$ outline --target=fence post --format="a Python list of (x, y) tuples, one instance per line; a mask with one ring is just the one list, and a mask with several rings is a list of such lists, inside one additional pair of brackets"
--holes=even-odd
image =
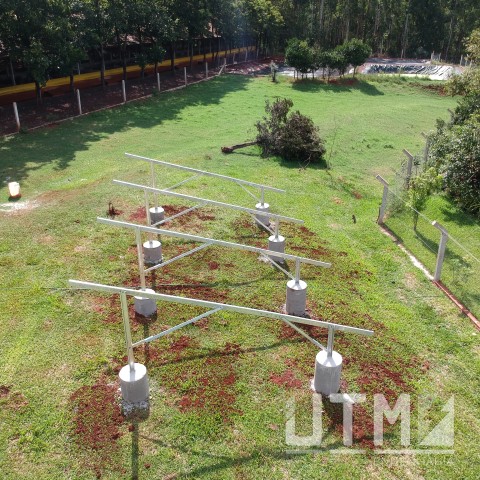
[(184, 76), (185, 88), (187, 85), (187, 70), (185, 66), (184, 68)]
[(125, 80), (122, 80), (122, 91), (123, 99), (123, 103), (126, 103), (126, 91)]
[(205, 62), (205, 78), (208, 78), (208, 62)]
[(76, 91), (77, 101), (79, 113), (79, 115), (82, 115), (82, 108), (80, 95), (80, 91), (78, 88)]
[(157, 72), (157, 87), (159, 93), (161, 89), (160, 75), (161, 74)]
[(440, 224), (436, 221), (433, 221), (431, 224), (441, 232), (441, 236), (437, 255), (437, 259), (434, 277), (434, 281), (439, 281), (441, 277), (441, 273), (444, 260), (445, 251), (448, 238), (448, 233), (446, 229)]
[(389, 185), (388, 182), (379, 175), (377, 175), (376, 178), (379, 182), (383, 184), (384, 188), (383, 190), (382, 203), (380, 208), (379, 215), (377, 220), (377, 224), (382, 225), (384, 222), (384, 217), (386, 209), (388, 197), (388, 189)]
[(414, 158), (412, 154), (405, 149), (402, 149), (403, 153), (407, 156), (408, 160), (407, 167), (407, 173), (405, 181), (406, 188), (409, 188), (409, 184), (412, 174), (413, 162)]
[(424, 162), (426, 163), (428, 159), (430, 145), (429, 144), (429, 140), (428, 135), (423, 132), (421, 132), (421, 134), (424, 138), (426, 141), (424, 152)]
[(13, 107), (16, 124), (17, 127), (17, 131), (20, 131), (21, 126), (16, 102), (13, 102)]

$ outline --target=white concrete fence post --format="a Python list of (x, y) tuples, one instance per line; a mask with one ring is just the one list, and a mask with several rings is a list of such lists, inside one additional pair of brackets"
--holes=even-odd
[(408, 188), (412, 174), (414, 157), (408, 150), (404, 149), (403, 148), (403, 152), (407, 157), (408, 161), (407, 166), (407, 172), (405, 182), (406, 187)]
[(157, 87), (159, 93), (161, 89), (160, 73), (157, 72)]
[(382, 203), (380, 207), (379, 215), (377, 220), (377, 224), (382, 225), (384, 222), (384, 217), (386, 209), (388, 198), (388, 189), (389, 185), (387, 181), (383, 179), (380, 175), (377, 175), (376, 178), (379, 182), (383, 184), (384, 188), (383, 189)]
[(77, 102), (79, 113), (79, 115), (82, 115), (82, 107), (81, 102), (80, 91), (78, 88), (76, 91)]
[(123, 103), (126, 103), (127, 99), (126, 101), (126, 91), (125, 80), (122, 80), (122, 89)]
[(15, 119), (16, 124), (17, 128), (17, 131), (20, 131), (21, 126), (20, 122), (19, 115), (16, 102), (13, 102), (13, 107)]
[(205, 62), (205, 78), (208, 78), (208, 62)]
[(434, 281), (440, 281), (442, 269), (448, 237), (448, 233), (446, 229), (440, 224), (436, 221), (432, 221), (432, 225), (440, 231), (441, 233), (440, 241), (437, 256), (436, 266), (434, 276)]

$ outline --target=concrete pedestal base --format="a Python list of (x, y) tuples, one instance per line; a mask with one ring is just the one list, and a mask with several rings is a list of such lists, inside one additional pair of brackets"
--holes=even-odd
[[(270, 222), (268, 216), (260, 215), (255, 215), (256, 221), (259, 226), (264, 227), (269, 227)], [(264, 202), (263, 206), (261, 203), (257, 203), (255, 207), (256, 209), (257, 210), (263, 213), (268, 213), (269, 211), (269, 204)]]
[(155, 265), (161, 263), (162, 259), (162, 247), (160, 242), (156, 240), (149, 240), (143, 244), (144, 261), (146, 264)]
[(165, 219), (164, 209), (161, 207), (153, 207), (149, 209), (150, 214), (151, 224), (154, 224)]
[(337, 352), (333, 350), (331, 358), (327, 356), (327, 352), (322, 350), (316, 356), (314, 381), (313, 384), (315, 391), (316, 391), (326, 396), (338, 392), (340, 387), (340, 382), (342, 367), (342, 356)]
[(142, 364), (134, 363), (134, 368), (132, 371), (129, 365), (124, 366), (120, 371), (119, 375), (122, 397), (125, 402), (135, 403), (143, 402), (149, 399), (149, 385), (146, 367)]
[(306, 282), (300, 280), (297, 284), (294, 279), (287, 282), (286, 303), (286, 310), (287, 314), (291, 315), (300, 316), (304, 316), (306, 312), (306, 296), (307, 286)]
[[(268, 249), (274, 251), (282, 253), (286, 252), (285, 251), (285, 239), (284, 237), (280, 235), (276, 238), (275, 235), (273, 235), (269, 237)], [(270, 255), (271, 259), (278, 263), (284, 263), (285, 261), (282, 257), (274, 256), (275, 255)]]
[[(139, 296), (134, 296), (134, 308), (136, 313), (143, 316), (148, 317), (154, 315), (157, 311), (157, 306), (155, 300), (146, 298), (140, 296), (142, 291), (139, 291)], [(150, 293), (156, 293), (151, 289), (145, 289), (144, 291)]]

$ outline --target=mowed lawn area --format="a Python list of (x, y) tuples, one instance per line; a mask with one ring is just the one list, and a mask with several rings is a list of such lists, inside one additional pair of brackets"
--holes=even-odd
[[(480, 333), (423, 275), (375, 223), (383, 189), (374, 174), (390, 178), (401, 161), (403, 147), (416, 152), (424, 146), (420, 132), (432, 129), (437, 118), (447, 119), (456, 101), (427, 88), (428, 82), (364, 82), (342, 86), (307, 81), (296, 84), (284, 79), (275, 84), (266, 78), (224, 76), (188, 88), (1, 141), (0, 288), (0, 470), (2, 479), (263, 479), (297, 479), (478, 478), (480, 461), (479, 446)], [(302, 266), (302, 277), (308, 284), (307, 311), (314, 318), (375, 330), (373, 338), (338, 332), (334, 348), (344, 356), (341, 392), (366, 394), (365, 402), (354, 406), (353, 447), (342, 447), (342, 405), (323, 400), (322, 419), (323, 440), (314, 452), (301, 453), (285, 442), (286, 414), (295, 399), (297, 435), (312, 435), (312, 395), (310, 388), (317, 349), (279, 321), (221, 312), (135, 351), (136, 360), (148, 366), (151, 393), (149, 417), (135, 421), (123, 418), (119, 411), (118, 370), (126, 363), (119, 297), (68, 289), (68, 278), (118, 285), (139, 286), (134, 232), (100, 225), (95, 217), (106, 216), (110, 202), (120, 212), (115, 218), (145, 224), (143, 192), (111, 184), (113, 179), (149, 183), (149, 164), (124, 157), (125, 151), (283, 188), (289, 193), (266, 193), (273, 212), (306, 220), (304, 226), (281, 224), (281, 232), (287, 239), (286, 252), (331, 262), (332, 269)], [(211, 246), (148, 277), (148, 284), (160, 292), (277, 311), (283, 308), (287, 277), (254, 254)], [(328, 169), (261, 157), (255, 146), (224, 156), (219, 147), (255, 138), (254, 123), (263, 116), (265, 99), (291, 97), (295, 108), (312, 117), (326, 140)], [(268, 236), (244, 213), (206, 206), (169, 224), (168, 228), (266, 248)], [(384, 446), (373, 446), (373, 395), (384, 394), (392, 407), (400, 394), (411, 395), (410, 445), (401, 445), (399, 424), (386, 425)], [(454, 454), (378, 454), (388, 449), (444, 448), (419, 444), (445, 416), (443, 408), (453, 395), (455, 407)], [(202, 177), (180, 187), (177, 191), (253, 208), (256, 201), (236, 185)], [(157, 321), (147, 323), (131, 318), (134, 341), (159, 332), (205, 311), (196, 307), (159, 303)], [(165, 188), (189, 177), (188, 173), (158, 167), (156, 184)], [(15, 211), (8, 211), (6, 179), (20, 181), (23, 195)], [(165, 259), (194, 246), (165, 236), (162, 240)], [(168, 215), (195, 204), (169, 197), (158, 197)], [(327, 331), (311, 328), (308, 332), (325, 345)], [(425, 415), (419, 414), (426, 395), (432, 398)]]

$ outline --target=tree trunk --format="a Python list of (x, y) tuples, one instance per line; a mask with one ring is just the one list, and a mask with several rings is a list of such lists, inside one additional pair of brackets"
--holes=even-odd
[(171, 61), (171, 70), (174, 74), (175, 72), (175, 41), (172, 41), (170, 45)]
[(38, 81), (36, 79), (35, 81), (35, 87), (36, 93), (37, 105), (41, 105), (42, 103), (42, 90), (40, 85)]
[(15, 74), (14, 68), (13, 65), (12, 60), (13, 59), (9, 58), (9, 62), (11, 74), (12, 84), (14, 86), (16, 85)]
[(224, 153), (232, 153), (234, 150), (247, 147), (250, 146), (255, 145), (259, 142), (255, 141), (251, 141), (253, 142), (248, 142), (240, 144), (237, 144), (229, 147), (225, 146), (221, 148), (221, 151)]
[(192, 69), (193, 63), (193, 53), (194, 55), (193, 48), (194, 48), (193, 41), (189, 39), (188, 44), (189, 55), (190, 59), (189, 62), (190, 70)]
[(104, 90), (105, 87), (105, 68), (104, 49), (103, 44), (100, 44), (101, 60), (101, 85)]
[(73, 95), (75, 93), (74, 82), (74, 78), (73, 71), (71, 71), (69, 76), (70, 80), (70, 89)]

